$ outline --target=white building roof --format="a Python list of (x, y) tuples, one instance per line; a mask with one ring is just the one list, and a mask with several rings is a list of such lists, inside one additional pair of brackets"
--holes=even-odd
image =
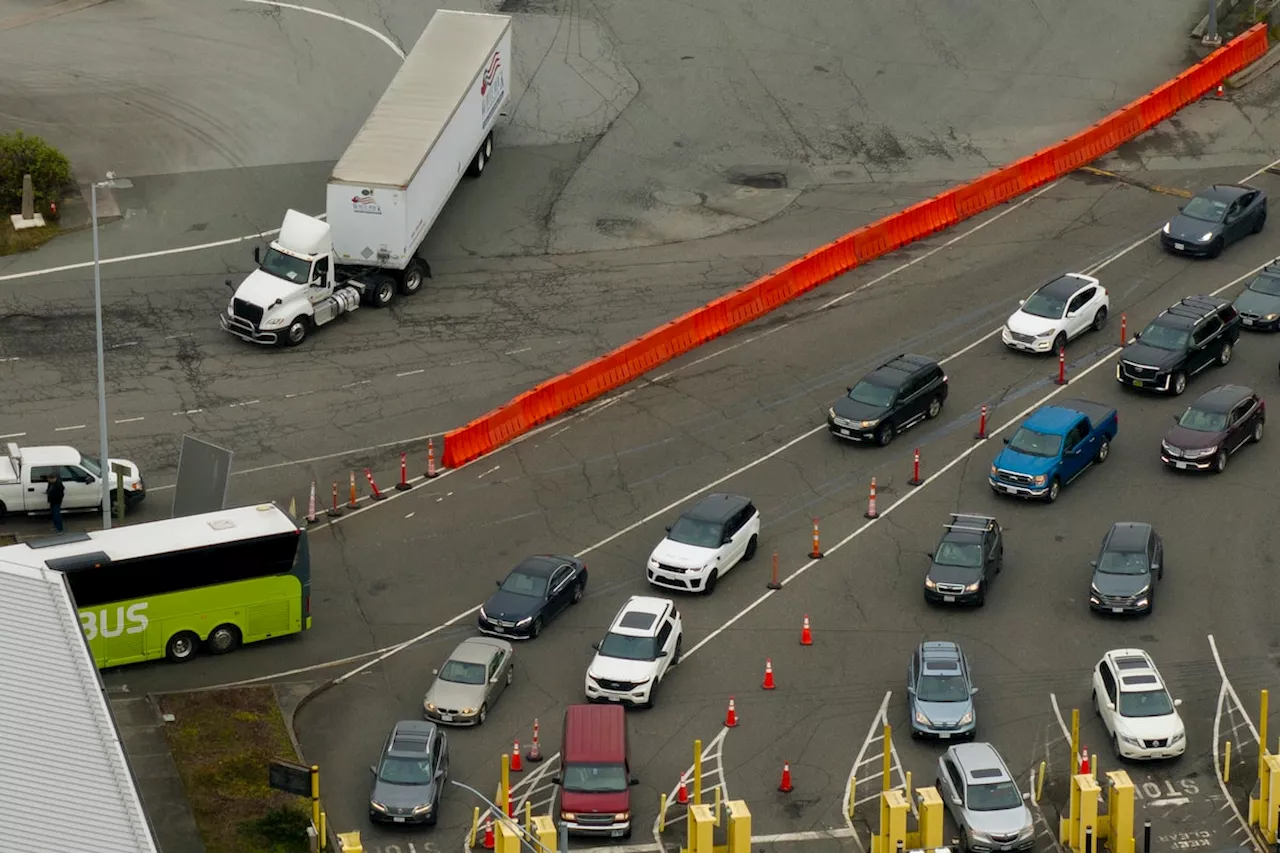
[(35, 853), (90, 849), (98, 853), (157, 853), (157, 847), (64, 577), (58, 572), (0, 561), (0, 722), (0, 833), (5, 849)]
[[(331, 180), (340, 183), (406, 188), (482, 71), (512, 20), (509, 16), (438, 9), (366, 121), (334, 168)], [(511, 57), (501, 57), (510, 74)]]

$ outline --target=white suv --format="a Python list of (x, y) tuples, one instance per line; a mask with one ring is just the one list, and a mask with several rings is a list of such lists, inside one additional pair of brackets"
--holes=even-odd
[(718, 493), (709, 495), (681, 514), (675, 524), (666, 528), (667, 535), (654, 550), (647, 563), (647, 579), (652, 585), (684, 591), (712, 593), (720, 577), (729, 571), (740, 561), (750, 561), (756, 553), (760, 528), (760, 516), (750, 499), (735, 495)]
[(588, 668), (585, 681), (586, 698), (591, 701), (611, 701), (651, 707), (656, 686), (679, 661), (683, 638), (682, 621), (673, 601), (657, 597), (633, 596), (623, 605), (602, 641), (592, 644), (597, 653)]
[(1021, 300), (1019, 309), (1010, 316), (1002, 330), (1002, 341), (1008, 347), (1031, 353), (1056, 353), (1069, 341), (1090, 330), (1097, 331), (1105, 325), (1109, 308), (1109, 295), (1097, 278), (1077, 273), (1067, 273), (1043, 285), (1025, 300)]
[(1186, 750), (1185, 728), (1177, 709), (1182, 701), (1172, 699), (1153, 661), (1145, 651), (1138, 649), (1119, 649), (1106, 652), (1094, 669), (1092, 695), (1093, 705), (1111, 737), (1114, 750), (1122, 758), (1144, 760), (1170, 758), (1182, 755)]

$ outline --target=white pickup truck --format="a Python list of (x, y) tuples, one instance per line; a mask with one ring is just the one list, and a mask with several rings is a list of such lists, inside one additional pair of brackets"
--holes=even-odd
[[(96, 458), (86, 456), (70, 446), (21, 447), (9, 442), (6, 456), (0, 456), (0, 520), (8, 514), (31, 514), (49, 511), (46, 493), (46, 480), (51, 474), (58, 473), (66, 487), (62, 506), (64, 511), (100, 509), (102, 504), (102, 478), (104, 474)], [(127, 460), (111, 459), (109, 463), (129, 468), (124, 480), (126, 512), (146, 497), (145, 483), (136, 464)], [(118, 477), (109, 469), (105, 474), (110, 479), (113, 496), (118, 488)]]

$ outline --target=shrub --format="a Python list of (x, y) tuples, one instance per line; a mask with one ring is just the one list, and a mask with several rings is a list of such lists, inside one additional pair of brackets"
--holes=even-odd
[(21, 130), (10, 134), (0, 135), (0, 206), (4, 214), (21, 212), (23, 174), (31, 174), (36, 211), (47, 211), (49, 202), (61, 201), (62, 192), (71, 182), (70, 164), (63, 154), (40, 137), (25, 135)]
[(305, 853), (310, 849), (306, 832), (310, 822), (309, 816), (294, 807), (275, 808), (259, 818), (244, 822), (240, 828), (242, 833), (255, 850), (265, 853)]

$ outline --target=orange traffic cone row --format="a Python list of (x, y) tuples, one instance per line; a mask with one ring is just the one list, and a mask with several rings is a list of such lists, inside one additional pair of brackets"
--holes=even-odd
[(689, 797), (687, 784), (685, 776), (682, 775), (678, 789), (676, 799), (677, 804), (686, 805), (689, 803)]
[(1089, 756), (1087, 748), (1082, 748), (1082, 753), (1080, 763), (1079, 774), (1088, 774), (1091, 772)]
[(738, 723), (734, 698), (730, 696), (725, 723), (725, 727), (736, 727)]
[(495, 837), (492, 816), (486, 816), (486, 820), (485, 825), (483, 841), (483, 848), (487, 850), (493, 850), (495, 847)]
[(771, 659), (767, 658), (765, 672), (762, 687), (766, 690), (772, 690), (776, 687), (771, 663)]
[(802, 633), (800, 641), (801, 645), (809, 646), (813, 644), (812, 636), (809, 618), (806, 614), (803, 618)]
[(510, 760), (509, 769), (510, 772), (522, 772), (523, 768), (520, 744), (517, 738), (514, 742), (512, 753)]
[(784, 761), (784, 766), (782, 772), (781, 780), (778, 789), (779, 792), (789, 792), (793, 790), (791, 774), (789, 767), (789, 762)]

